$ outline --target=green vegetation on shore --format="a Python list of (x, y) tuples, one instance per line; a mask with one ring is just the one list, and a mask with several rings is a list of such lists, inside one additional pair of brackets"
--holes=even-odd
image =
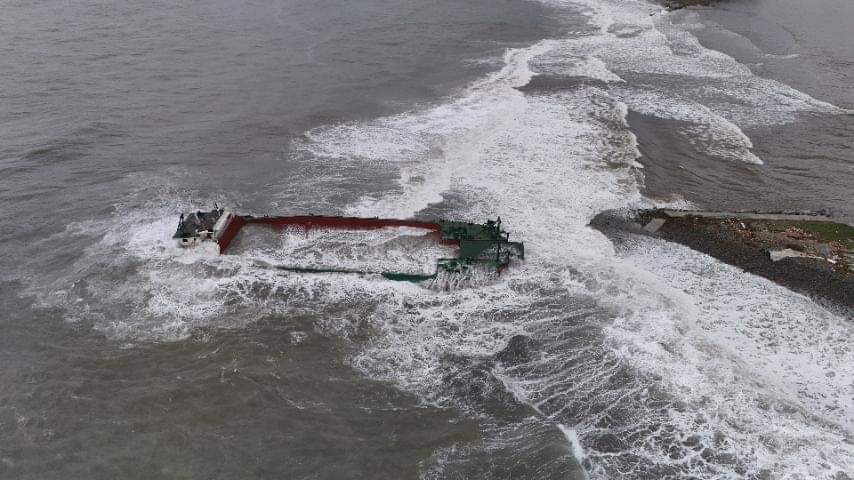
[(854, 248), (854, 227), (846, 224), (827, 222), (795, 221), (790, 222), (771, 222), (766, 225), (770, 231), (781, 232), (793, 227), (797, 228), (805, 232), (813, 234), (828, 242), (838, 242), (847, 248)]

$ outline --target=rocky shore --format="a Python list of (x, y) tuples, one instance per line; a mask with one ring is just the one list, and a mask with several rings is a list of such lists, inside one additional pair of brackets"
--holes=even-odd
[(651, 236), (682, 244), (752, 273), (769, 279), (796, 291), (854, 312), (854, 227), (834, 221), (827, 216), (816, 214), (681, 211), (660, 209), (631, 212), (603, 212), (590, 223), (618, 244), (638, 235)]

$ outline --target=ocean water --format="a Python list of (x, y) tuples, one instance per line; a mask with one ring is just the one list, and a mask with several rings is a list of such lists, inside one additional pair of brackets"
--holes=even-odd
[[(0, 478), (757, 478), (840, 479), (854, 476), (854, 348), (851, 315), (680, 246), (643, 237), (617, 247), (586, 224), (602, 210), (663, 205), (726, 208), (830, 209), (843, 219), (852, 219), (854, 105), (849, 86), (853, 68), (844, 21), (815, 33), (823, 11), (843, 14), (850, 5), (827, 0), (827, 8), (792, 16), (771, 2), (731, 2), (711, 8), (669, 12), (646, 2), (607, 0), (508, 2), (151, 2), (141, 6), (109, 2), (7, 2), (0, 20), (0, 187)], [(178, 213), (216, 203), (250, 214), (310, 213), (482, 220), (500, 215), (514, 238), (526, 242), (526, 260), (500, 276), (445, 288), (393, 283), (374, 276), (285, 274), (269, 264), (356, 268), (366, 264), (426, 272), (445, 253), (406, 228), (362, 234), (245, 231), (225, 257), (206, 247), (183, 251), (171, 241)]]

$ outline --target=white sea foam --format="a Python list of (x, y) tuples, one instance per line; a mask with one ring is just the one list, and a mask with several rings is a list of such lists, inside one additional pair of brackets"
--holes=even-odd
[[(688, 35), (649, 16), (653, 7), (634, 2), (588, 2), (583, 5), (600, 32), (507, 51), (502, 69), (435, 106), (369, 122), (330, 126), (309, 132), (300, 153), (330, 170), (341, 162), (381, 166), (399, 173), (400, 187), (382, 197), (366, 196), (348, 208), (354, 214), (408, 217), (451, 196), (460, 199), (454, 214), (475, 221), (500, 214), (515, 237), (526, 241), (528, 258), (497, 282), (478, 288), (439, 292), (362, 277), (286, 275), (255, 267), (255, 259), (281, 261), (306, 244), (298, 238), (284, 239), (280, 250), (229, 257), (202, 250), (180, 250), (168, 239), (174, 227), (174, 211), (154, 208), (121, 211), (120, 222), (74, 226), (77, 231), (109, 231), (90, 253), (54, 286), (64, 292), (52, 303), (95, 319), (96, 327), (119, 337), (182, 338), (196, 325), (235, 326), (230, 307), (253, 312), (320, 312), (317, 333), (349, 337), (358, 322), (368, 317), (378, 334), (352, 362), (368, 375), (392, 381), (432, 403), (455, 404), (445, 386), (445, 357), (490, 358), (517, 335), (530, 335), (542, 344), (537, 356), (514, 365), (497, 365), (494, 370), (517, 400), (531, 405), (543, 425), (561, 425), (574, 459), (588, 467), (592, 478), (612, 476), (627, 465), (642, 477), (661, 472), (711, 478), (752, 474), (824, 479), (854, 469), (854, 448), (851, 444), (852, 365), (849, 324), (806, 298), (682, 248), (646, 241), (618, 257), (607, 238), (585, 225), (601, 210), (652, 204), (640, 195), (637, 142), (626, 123), (627, 109), (678, 121), (715, 157), (757, 163), (749, 139), (738, 126), (774, 124), (803, 111), (834, 111), (831, 107), (778, 83), (759, 79), (728, 56), (704, 49)], [(606, 83), (526, 94), (518, 90), (539, 73), (586, 77)], [(112, 258), (130, 281), (100, 278), (89, 272)], [(120, 315), (94, 310), (94, 296), (102, 303), (121, 305)], [(348, 304), (353, 313), (322, 315), (324, 307)], [(616, 437), (614, 451), (605, 451), (592, 439)], [(669, 75), (679, 79), (663, 86), (655, 83)], [(746, 111), (765, 106), (750, 120)], [(732, 102), (712, 101), (730, 95)]]
[(585, 455), (577, 434), (575, 430), (562, 424), (558, 424), (558, 427), (564, 435), (571, 447), (572, 453), (579, 465), (582, 465), (584, 461)]
[(579, 74), (576, 58), (590, 58), (596, 67), (590, 69), (589, 77), (609, 81), (618, 78), (625, 81), (622, 89), (612, 89), (610, 93), (624, 102), (634, 111), (687, 123), (686, 136), (701, 147), (706, 147), (713, 156), (728, 160), (740, 160), (750, 163), (762, 163), (751, 151), (752, 145), (741, 129), (767, 126), (790, 122), (803, 112), (845, 113), (837, 107), (815, 99), (782, 83), (755, 76), (747, 67), (726, 54), (703, 47), (685, 25), (672, 25), (668, 16), (657, 14), (656, 7), (645, 2), (597, 0), (545, 1), (556, 6), (581, 5), (601, 33), (559, 41), (548, 56), (556, 56), (555, 60), (537, 60), (547, 65), (545, 73), (560, 72), (561, 58), (565, 58), (563, 74)]
[(563, 76), (577, 76), (612, 83), (625, 83), (623, 79), (608, 69), (604, 62), (596, 57), (588, 55), (577, 58), (572, 58), (573, 52), (562, 52), (558, 42), (554, 42), (554, 46), (550, 55), (543, 55), (532, 60), (531, 65), (538, 74), (543, 74)]
[[(635, 139), (625, 124), (625, 108), (686, 123), (686, 132), (715, 157), (758, 164), (750, 140), (737, 125), (744, 115), (733, 105), (708, 100), (721, 92), (698, 97), (690, 79), (701, 79), (751, 105), (767, 105), (748, 125), (764, 125), (789, 121), (796, 112), (835, 110), (781, 84), (760, 79), (726, 55), (704, 49), (683, 31), (662, 32), (640, 4), (589, 4), (589, 16), (602, 25), (600, 35), (567, 40), (554, 40), (507, 53), (505, 69), (464, 91), (447, 104), (371, 122), (326, 128), (312, 134), (308, 149), (323, 161), (347, 157), (398, 166), (403, 171), (400, 190), (382, 198), (363, 198), (353, 212), (407, 216), (449, 195), (466, 199), (458, 214), (471, 220), (498, 214), (527, 242), (529, 259), (497, 284), (438, 296), (409, 291), (375, 312), (374, 321), (382, 333), (353, 363), (368, 374), (389, 379), (433, 402), (455, 402), (443, 392), (444, 356), (487, 357), (503, 349), (512, 335), (535, 334), (556, 354), (496, 373), (513, 395), (553, 422), (609, 397), (634, 413), (637, 423), (604, 429), (596, 424), (608, 417), (594, 414), (576, 419), (577, 440), (569, 440), (595, 477), (613, 475), (633, 454), (645, 460), (636, 468), (713, 478), (729, 475), (793, 472), (804, 477), (828, 477), (851, 468), (854, 448), (843, 439), (850, 434), (851, 412), (842, 403), (851, 396), (850, 368), (827, 366), (852, 364), (841, 340), (826, 342), (812, 335), (795, 350), (774, 350), (773, 346), (799, 337), (783, 333), (799, 324), (802, 331), (832, 326), (838, 339), (848, 338), (844, 321), (805, 298), (733, 269), (704, 284), (704, 272), (724, 268), (717, 262), (687, 250), (661, 251), (647, 244), (624, 260), (615, 259), (612, 244), (585, 224), (602, 209), (644, 204), (637, 187)], [(576, 345), (567, 351), (549, 338), (568, 334), (562, 318), (613, 318), (603, 331), (602, 344)], [(588, 77), (614, 84), (607, 89), (580, 84), (570, 89), (523, 94), (515, 89), (537, 73)], [(607, 433), (632, 439), (620, 454), (585, 449), (585, 438)], [(636, 82), (643, 75), (675, 76), (690, 87), (681, 91)], [(644, 403), (652, 383), (666, 389), (668, 408), (659, 411)], [(613, 374), (628, 368), (650, 379), (623, 386), (610, 384)], [(644, 431), (657, 422), (666, 422), (662, 431)], [(542, 306), (544, 295), (561, 307)], [(730, 331), (751, 325), (749, 334)], [(418, 308), (402, 316), (404, 304)], [(739, 297), (732, 288), (752, 292)], [(693, 272), (698, 258), (706, 265)]]
[[(745, 377), (746, 382), (760, 387), (763, 392), (795, 405), (809, 415), (818, 417), (849, 432), (854, 431), (854, 358), (854, 347), (851, 343), (854, 327), (851, 323), (817, 306), (807, 299), (767, 280), (746, 275), (738, 269), (721, 263), (685, 248), (660, 241), (646, 241), (642, 248), (632, 249), (628, 258), (631, 263), (650, 272), (668, 287), (679, 289), (689, 296), (698, 308), (690, 334), (704, 354), (732, 360), (731, 375)], [(629, 334), (637, 339), (645, 336), (642, 331), (633, 331)], [(716, 368), (711, 358), (706, 365), (710, 370)]]
[[(704, 418), (704, 425), (697, 425), (694, 412), (674, 413), (667, 417), (682, 430), (710, 438), (719, 431), (730, 441), (726, 448), (735, 458), (749, 450), (749, 470), (756, 471), (785, 472), (795, 478), (829, 478), (838, 472), (848, 472), (854, 465), (854, 449), (846, 438), (851, 434), (854, 363), (854, 352), (848, 340), (853, 332), (849, 321), (834, 315), (805, 298), (761, 278), (757, 278), (681, 246), (650, 240), (629, 251), (628, 264), (653, 275), (645, 280), (662, 294), (691, 308), (664, 308), (653, 317), (630, 312), (605, 329), (619, 356), (642, 370), (665, 379), (676, 396), (698, 407)], [(644, 445), (635, 453), (650, 455)]]
[(254, 227), (250, 225), (242, 230), (241, 242), (231, 247), (228, 253), (272, 267), (286, 267), (320, 269), (333, 269), (379, 273), (386, 272), (421, 274), (431, 274), (435, 272), (437, 259), (455, 256), (455, 248), (437, 244), (430, 230), (411, 228), (391, 228), (367, 231), (289, 229), (280, 231), (261, 226)]
[[(370, 297), (380, 284), (372, 279), (340, 274), (300, 275), (259, 267), (259, 261), (278, 265), (280, 260), (300, 257), (286, 247), (300, 248), (299, 235), (279, 235), (284, 243), (277, 251), (256, 250), (245, 255), (219, 255), (215, 243), (204, 243), (192, 249), (181, 248), (171, 237), (175, 227), (175, 212), (191, 210), (189, 205), (168, 206), (151, 199), (143, 208), (120, 207), (121, 211), (113, 219), (73, 224), (64, 235), (80, 235), (100, 237), (69, 269), (53, 272), (48, 276), (34, 278), (34, 285), (24, 293), (35, 296), (40, 307), (65, 309), (67, 320), (91, 322), (96, 329), (114, 338), (137, 340), (175, 340), (185, 338), (197, 327), (218, 326), (232, 328), (268, 313), (296, 313), (313, 310), (355, 296)], [(438, 248), (416, 248), (413, 257), (401, 247), (396, 258), (380, 258), (386, 267), (425, 268), (443, 251)], [(377, 262), (367, 257), (360, 265), (351, 252), (342, 250), (340, 256), (331, 255), (315, 259), (314, 267), (343, 268), (365, 266)], [(383, 242), (410, 237), (413, 232), (403, 228), (390, 232), (376, 232), (363, 240), (368, 248), (371, 241)], [(405, 284), (388, 287), (406, 289)], [(235, 307), (241, 314), (231, 314)], [(47, 239), (48, 243), (64, 239)]]
[(330, 163), (343, 157), (360, 159), (364, 161), (386, 163), (400, 171), (400, 192), (377, 199), (366, 198), (363, 202), (352, 207), (348, 213), (405, 217), (442, 200), (442, 193), (450, 188), (455, 179), (465, 175), (479, 159), (470, 153), (489, 146), (490, 131), (504, 132), (508, 124), (513, 122), (514, 110), (526, 107), (522, 94), (514, 89), (526, 84), (533, 74), (526, 64), (532, 56), (549, 48), (549, 42), (543, 42), (530, 49), (509, 50), (505, 58), (505, 67), (483, 80), (472, 85), (458, 100), (437, 106), (416, 114), (406, 114), (378, 120), (368, 125), (356, 124), (318, 129), (309, 133), (310, 143), (303, 146), (315, 156)]

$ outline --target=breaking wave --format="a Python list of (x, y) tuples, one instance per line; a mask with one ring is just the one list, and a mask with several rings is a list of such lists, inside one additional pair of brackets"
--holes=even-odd
[[(677, 245), (641, 239), (619, 251), (587, 222), (602, 210), (653, 205), (641, 195), (642, 177), (636, 140), (625, 118), (629, 110), (678, 121), (697, 147), (722, 160), (761, 164), (741, 127), (789, 122), (804, 112), (838, 113), (837, 109), (779, 83), (757, 77), (729, 56), (703, 48), (690, 33), (672, 25), (656, 8), (640, 2), (588, 1), (559, 3), (569, 17), (588, 19), (562, 38), (507, 51), (501, 69), (439, 104), (394, 116), (314, 129), (296, 146), (298, 157), (330, 170), (345, 165), (397, 172), (398, 183), (390, 192), (365, 196), (347, 207), (348, 214), (393, 217), (446, 213), (473, 222), (500, 215), (516, 238), (526, 242), (528, 259), (496, 283), (441, 292), (364, 277), (286, 274), (257, 268), (257, 261), (304, 258), (306, 241), (285, 238), (274, 253), (247, 247), (246, 255), (222, 256), (203, 249), (187, 252), (173, 245), (174, 212), (214, 199), (166, 190), (151, 200), (120, 210), (110, 221), (72, 225), (58, 236), (96, 238), (94, 245), (55, 281), (39, 278), (31, 290), (45, 308), (63, 308), (71, 319), (85, 319), (113, 338), (136, 340), (185, 338), (196, 326), (238, 328), (241, 322), (271, 314), (315, 316), (319, 332), (345, 337), (364, 327), (375, 333), (351, 360), (354, 367), (372, 377), (390, 381), (429, 403), (459, 408), (481, 419), (484, 441), (479, 445), (456, 445), (436, 452), (423, 467), (425, 478), (496, 476), (522, 464), (541, 477), (640, 478), (681, 477), (829, 478), (854, 470), (852, 406), (854, 375), (851, 323), (802, 296)], [(314, 236), (319, 254), (340, 239)], [(361, 239), (364, 244), (396, 242), (394, 235)]]
[[(648, 205), (641, 195), (636, 143), (624, 116), (627, 110), (679, 121), (690, 140), (715, 158), (761, 164), (740, 127), (789, 123), (803, 112), (839, 113), (837, 109), (781, 84), (756, 77), (727, 55), (705, 49), (644, 3), (589, 3), (582, 7), (598, 30), (507, 52), (502, 70), (475, 84), (447, 104), (370, 122), (326, 127), (313, 131), (304, 147), (319, 161), (379, 162), (401, 172), (398, 190), (380, 198), (364, 198), (352, 207), (351, 213), (408, 216), (433, 208), (449, 210), (472, 221), (499, 214), (528, 245), (529, 259), (497, 285), (441, 295), (408, 293), (377, 309), (373, 320), (381, 333), (353, 362), (366, 374), (392, 381), (432, 403), (456, 406), (487, 417), (483, 451), (455, 447), (436, 456), (430, 475), (479, 474), (474, 460), (485, 451), (519, 450), (544, 461), (537, 473), (577, 475), (579, 465), (592, 478), (670, 476), (709, 478), (789, 475), (794, 478), (830, 478), (853, 467), (854, 451), (850, 442), (852, 357), (849, 322), (806, 298), (684, 248), (645, 240), (617, 253), (607, 239), (585, 226), (599, 210)], [(525, 451), (529, 443), (553, 442), (557, 431), (568, 445), (561, 452)]]

